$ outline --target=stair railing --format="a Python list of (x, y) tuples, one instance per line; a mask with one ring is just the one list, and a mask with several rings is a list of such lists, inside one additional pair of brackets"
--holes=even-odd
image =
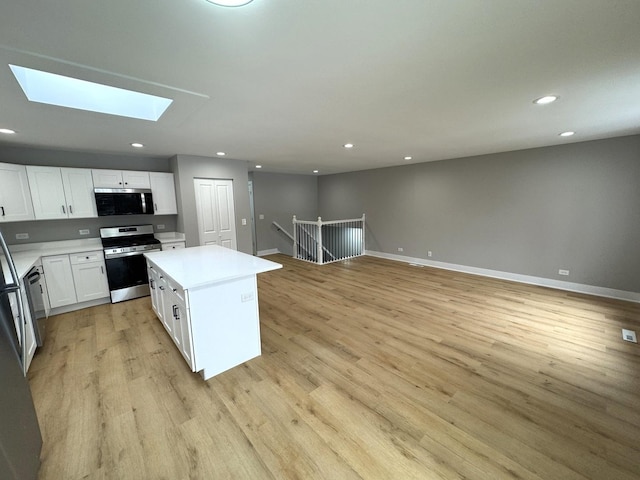
[(295, 258), (319, 264), (324, 264), (364, 255), (365, 247), (365, 214), (361, 218), (341, 220), (323, 221), (319, 216), (317, 221), (302, 221), (293, 216), (294, 238), (293, 254)]

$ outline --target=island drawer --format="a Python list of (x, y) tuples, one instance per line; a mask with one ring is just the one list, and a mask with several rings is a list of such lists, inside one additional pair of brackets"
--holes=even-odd
[(177, 295), (180, 300), (184, 303), (185, 303), (185, 292), (183, 288), (173, 280), (167, 276), (166, 280), (168, 288)]

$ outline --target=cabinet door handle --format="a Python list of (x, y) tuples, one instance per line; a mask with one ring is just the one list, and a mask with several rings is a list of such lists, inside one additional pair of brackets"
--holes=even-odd
[(44, 292), (41, 284), (39, 284), (39, 286), (41, 294), (44, 294)]
[(62, 211), (65, 215), (66, 214), (66, 210), (64, 205), (62, 205)]
[(160, 291), (161, 290), (165, 290), (165, 289), (163, 286), (159, 286)]
[(177, 305), (173, 305), (172, 310), (173, 308), (173, 315), (176, 320), (180, 320), (179, 314), (178, 310)]
[(158, 210), (157, 203), (154, 203), (154, 209), (157, 210)]
[(154, 281), (153, 279), (150, 279), (150, 285), (151, 289), (154, 289), (155, 291)]
[(70, 205), (68, 206), (69, 210), (69, 213), (72, 214), (73, 214), (72, 205)]
[(104, 268), (105, 267), (101, 266), (101, 272), (104, 276)]
[(2, 210), (2, 216), (5, 216), (5, 210), (3, 206), (1, 207), (0, 207)]

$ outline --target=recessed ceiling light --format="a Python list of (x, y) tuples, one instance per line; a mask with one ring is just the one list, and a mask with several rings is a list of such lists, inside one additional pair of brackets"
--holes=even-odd
[(252, 2), (254, 0), (206, 0), (210, 3), (212, 3), (219, 6), (232, 7), (242, 6)]
[(406, 156), (405, 155), (404, 160), (412, 160), (412, 157), (410, 156)]
[(0, 128), (0, 133), (5, 134), (15, 134), (16, 132), (14, 130), (6, 128)]
[(319, 173), (319, 170), (313, 170), (313, 173)]
[(346, 148), (349, 149), (354, 147), (354, 144), (351, 143), (347, 143), (343, 145), (345, 149)]
[(542, 105), (551, 103), (557, 100), (560, 97), (553, 95), (547, 95), (549, 96), (544, 96), (535, 100), (534, 101), (533, 103)]
[(131, 146), (135, 148), (142, 148), (145, 146), (141, 143), (135, 142), (130, 144), (132, 145)]
[(224, 156), (227, 154), (224, 152), (217, 152), (216, 155), (219, 156)]
[(563, 137), (567, 137), (572, 136), (576, 133), (573, 131), (567, 131), (560, 134), (559, 135), (559, 136)]
[(153, 121), (157, 121), (174, 100), (78, 79), (23, 67), (9, 64), (12, 72), (29, 101), (33, 102), (125, 117)]
[(262, 168), (262, 165), (256, 165), (255, 168), (260, 169)]

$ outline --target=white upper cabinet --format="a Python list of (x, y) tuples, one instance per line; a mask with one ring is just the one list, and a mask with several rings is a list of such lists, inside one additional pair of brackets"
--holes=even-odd
[(149, 176), (149, 172), (143, 171), (129, 171), (100, 169), (92, 169), (93, 183), (95, 188), (142, 188), (147, 189), (151, 188)]
[(74, 168), (61, 168), (61, 172), (66, 199), (68, 207), (68, 218), (81, 218), (98, 217), (97, 213), (91, 171), (90, 169)]
[(35, 219), (31, 198), (30, 190), (25, 166), (12, 164), (0, 163), (0, 222), (7, 222), (33, 220)]
[(159, 215), (177, 214), (177, 207), (174, 177), (173, 173), (157, 172), (150, 172), (149, 174), (152, 193), (154, 204), (154, 214)]
[(35, 215), (37, 220), (53, 219), (97, 217), (97, 214), (93, 192), (93, 183), (90, 169), (31, 166), (27, 166), (27, 171)]

